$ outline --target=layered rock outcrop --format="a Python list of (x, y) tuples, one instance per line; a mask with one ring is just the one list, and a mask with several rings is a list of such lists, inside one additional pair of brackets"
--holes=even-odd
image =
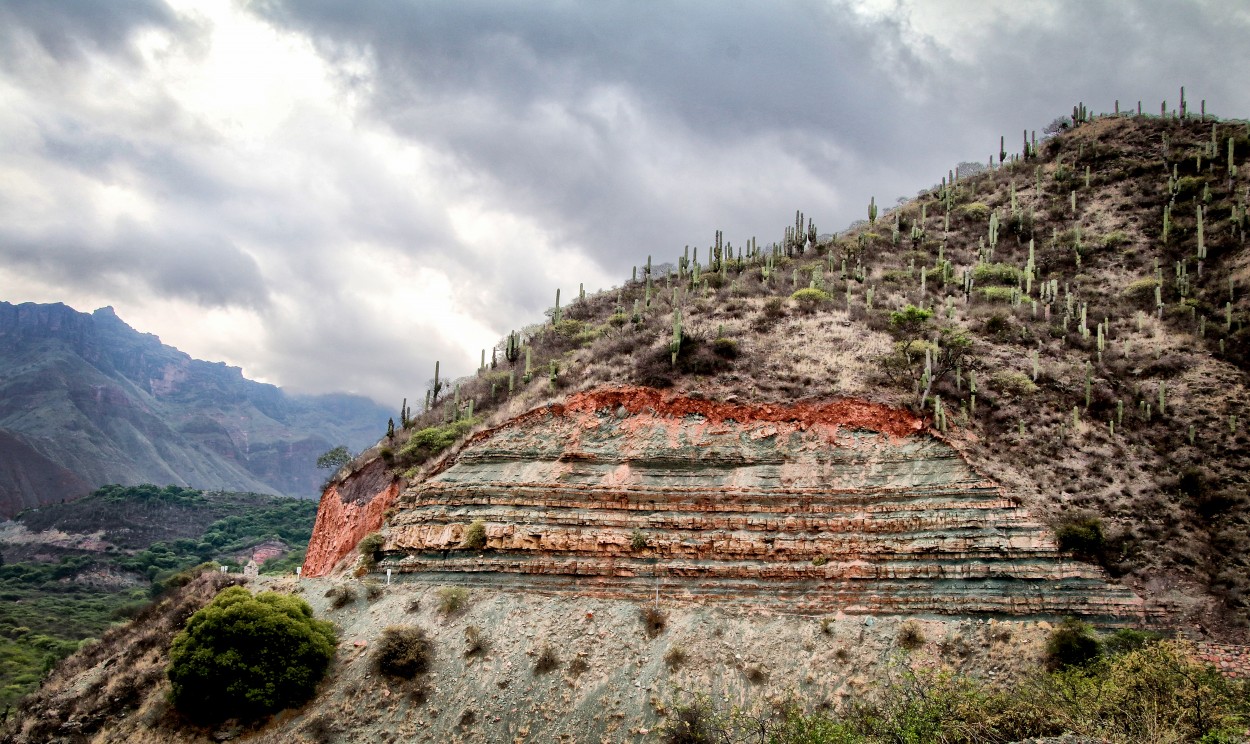
[[(603, 596), (647, 596), (659, 591), (668, 596), (724, 599), (797, 611), (942, 614), (999, 613), (1021, 616), (1081, 615), (1111, 620), (1141, 615), (1142, 601), (1125, 590), (1109, 585), (1095, 567), (1062, 558), (1050, 533), (907, 412), (861, 401), (761, 406), (717, 403), (633, 388), (578, 394), (561, 405), (538, 409), (475, 437), (439, 471), (399, 493), (379, 568), (465, 583), (484, 582), (539, 591), (572, 591)], [(483, 549), (466, 548), (466, 530), (480, 520), (486, 533)]]

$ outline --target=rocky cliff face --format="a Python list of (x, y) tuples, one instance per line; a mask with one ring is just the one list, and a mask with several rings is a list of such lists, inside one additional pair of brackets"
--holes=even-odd
[[(890, 613), (1004, 613), (1020, 616), (1077, 614), (1111, 620), (1140, 616), (1147, 608), (1129, 592), (1109, 585), (1095, 568), (1062, 559), (1051, 536), (993, 482), (973, 471), (953, 448), (922, 428), (922, 422), (907, 412), (861, 401), (761, 406), (715, 403), (636, 387), (575, 394), (562, 405), (540, 408), (478, 435), (434, 474), (400, 493), (386, 531), (385, 557), (378, 568), (461, 583), (481, 583), (612, 597), (643, 597), (654, 593), (779, 606), (795, 611)], [(375, 476), (372, 500), (326, 492), (308, 565), (311, 576), (321, 574), (351, 547), (329, 550), (332, 536), (355, 536), (376, 528), (396, 489)], [(471, 551), (464, 545), (467, 527), (477, 520), (485, 527), (485, 548)]]
[(86, 315), (63, 305), (0, 303), (0, 497), (0, 516), (9, 516), (25, 507), (75, 498), (104, 483), (138, 484), (143, 482), (309, 496), (317, 492), (321, 478), (314, 466), (316, 456), (340, 442), (357, 449), (372, 443), (385, 424), (387, 413), (368, 399), (349, 396), (291, 396), (273, 386), (247, 380), (238, 368), (198, 360), (128, 326), (108, 307)]

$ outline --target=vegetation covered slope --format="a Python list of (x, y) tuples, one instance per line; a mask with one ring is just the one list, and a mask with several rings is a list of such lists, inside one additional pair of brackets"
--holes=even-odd
[(267, 562), (266, 569), (289, 571), (301, 562), (315, 516), (315, 505), (312, 501), (248, 493), (208, 493), (172, 486), (143, 485), (134, 487), (106, 486), (80, 501), (29, 510), (0, 530), (0, 706), (8, 705), (30, 689), (56, 660), (74, 651), (84, 639), (96, 637), (111, 625), (135, 615), (154, 597), (178, 582), (181, 571), (208, 561), (230, 566), (236, 574), (261, 543), (273, 543), (273, 553), (286, 553)]
[(722, 400), (784, 401), (835, 395), (864, 397), (919, 410), (973, 462), (1059, 531), (1061, 542), (1079, 558), (1099, 562), (1181, 622), (1196, 621), (1226, 637), (1244, 637), (1250, 589), (1250, 505), (1247, 501), (1247, 363), (1250, 358), (1250, 259), (1245, 242), (1250, 133), (1245, 122), (1174, 116), (1091, 115), (1081, 106), (1059, 131), (990, 166), (965, 167), (896, 209), (881, 212), (833, 237), (824, 237), (800, 214), (778, 242), (716, 243), (682, 250), (671, 263), (646, 262), (624, 286), (556, 305), (549, 321), (507, 336), (477, 374), (454, 382), (436, 381), (427, 411), (402, 417), (399, 430), (357, 461), (381, 457), (409, 476), (462, 435), (575, 389), (639, 383)]
[(76, 498), (105, 483), (174, 483), (201, 488), (259, 491), (311, 497), (322, 481), (313, 463), (318, 455), (337, 443), (360, 449), (374, 440), (387, 415), (374, 403), (357, 395), (292, 396), (273, 386), (246, 380), (239, 369), (197, 360), (129, 327), (107, 307), (86, 315), (63, 305), (0, 303), (0, 516), (11, 516), (26, 507)]

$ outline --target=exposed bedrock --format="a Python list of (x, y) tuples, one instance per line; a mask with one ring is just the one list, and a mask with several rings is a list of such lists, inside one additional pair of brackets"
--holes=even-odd
[[(431, 476), (399, 492), (386, 534), (384, 568), (460, 583), (485, 583), (534, 591), (574, 591), (601, 596), (668, 596), (731, 601), (792, 611), (941, 614), (1082, 615), (1106, 621), (1129, 621), (1148, 613), (1140, 598), (1108, 582), (1098, 568), (1060, 556), (1052, 535), (988, 479), (975, 472), (951, 446), (924, 430), (922, 422), (906, 411), (855, 400), (788, 406), (727, 404), (673, 396), (649, 389), (626, 388), (581, 393), (559, 405), (535, 410), (478, 435)], [(466, 530), (477, 520), (485, 527), (485, 548), (466, 548)]]

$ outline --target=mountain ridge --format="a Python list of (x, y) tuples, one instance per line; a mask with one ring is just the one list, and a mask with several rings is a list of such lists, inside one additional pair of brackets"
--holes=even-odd
[[(110, 306), (85, 314), (66, 305), (0, 302), (0, 430), (6, 437), (6, 446), (0, 449), (0, 516), (10, 516), (23, 508), (80, 497), (94, 487), (110, 483), (133, 485), (145, 482), (312, 497), (322, 481), (313, 463), (317, 455), (340, 443), (357, 450), (372, 443), (386, 421), (386, 410), (366, 397), (340, 394), (313, 396), (287, 394), (274, 385), (247, 380), (239, 367), (196, 359), (125, 323)], [(48, 477), (49, 462), (66, 470)]]

